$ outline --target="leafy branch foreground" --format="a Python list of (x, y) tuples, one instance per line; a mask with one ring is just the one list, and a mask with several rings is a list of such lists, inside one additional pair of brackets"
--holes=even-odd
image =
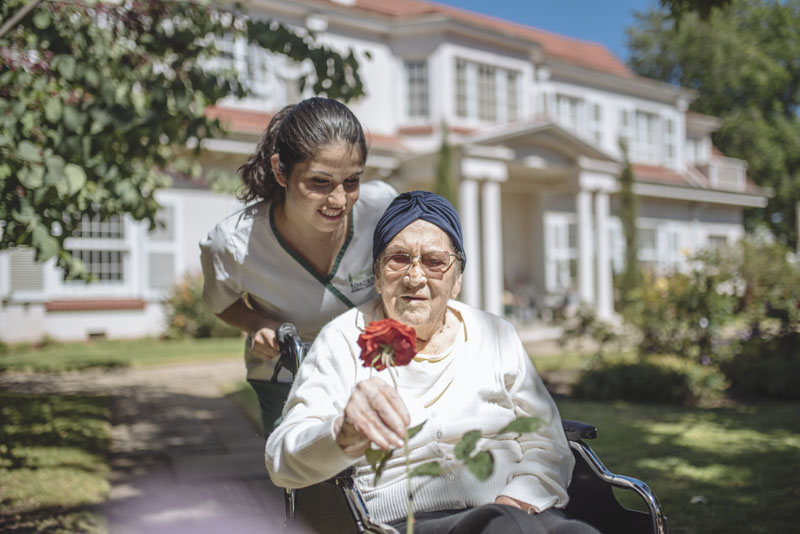
[[(152, 229), (158, 225), (156, 191), (169, 185), (171, 174), (200, 175), (199, 165), (185, 158), (188, 145), (200, 150), (202, 140), (223, 134), (221, 122), (206, 115), (206, 108), (229, 96), (244, 97), (251, 88), (243, 84), (229, 61), (224, 60), (219, 44), (233, 38), (303, 64), (299, 86), (311, 85), (315, 93), (347, 101), (364, 93), (353, 50), (341, 54), (277, 22), (249, 19), (241, 12), (210, 0), (111, 2), (92, 0), (67, 2), (43, 1), (0, 36), (0, 249), (32, 245), (40, 262), (54, 257), (70, 278), (89, 278), (84, 266), (65, 246), (65, 240), (77, 232), (84, 217), (107, 219), (116, 214), (128, 214), (137, 220), (148, 220)], [(0, 1), (0, 21), (11, 21), (30, 5), (29, 0)]]
[[(493, 471), (493, 457), (489, 450), (476, 450), (477, 445), (482, 436), (481, 430), (473, 430), (465, 433), (455, 447), (454, 454), (456, 459), (464, 464), (477, 479), (483, 481), (489, 478)], [(522, 434), (536, 431), (542, 423), (541, 419), (534, 417), (522, 417), (513, 421), (497, 433), (497, 436), (510, 433)], [(385, 466), (394, 453), (395, 449), (383, 450), (370, 448), (366, 452), (366, 459), (375, 472), (375, 483), (379, 480)], [(455, 466), (443, 466), (439, 461), (431, 461), (416, 467), (408, 473), (410, 477), (427, 476), (439, 476), (454, 470)], [(425, 422), (407, 429), (406, 442), (410, 441), (423, 427)]]

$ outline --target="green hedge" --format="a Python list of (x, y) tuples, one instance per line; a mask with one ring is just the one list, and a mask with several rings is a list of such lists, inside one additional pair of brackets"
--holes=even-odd
[(600, 361), (591, 368), (583, 372), (573, 389), (573, 397), (594, 400), (623, 400), (635, 402), (643, 402), (685, 404), (700, 404), (717, 401), (723, 397), (727, 384), (725, 376), (713, 365), (708, 366), (673, 357), (651, 357), (646, 360), (631, 361), (627, 360)]
[(722, 365), (722, 369), (731, 381), (731, 392), (737, 396), (749, 398), (759, 398), (779, 400), (800, 400), (800, 333), (793, 332), (787, 334), (768, 337), (753, 338), (737, 344), (733, 357)]

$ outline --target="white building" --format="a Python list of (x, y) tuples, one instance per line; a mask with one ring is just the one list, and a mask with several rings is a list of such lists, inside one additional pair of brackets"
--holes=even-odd
[[(710, 135), (718, 126), (717, 119), (686, 111), (694, 92), (637, 76), (603, 46), (436, 4), (413, 0), (363, 0), (311, 1), (266, 0), (249, 2), (253, 16), (276, 19), (313, 31), (318, 41), (341, 50), (355, 49), (367, 96), (349, 104), (369, 132), (371, 143), (366, 179), (384, 179), (399, 189), (432, 188), (443, 123), (449, 127), (470, 268), (466, 270), (462, 298), (469, 303), (502, 314), (504, 293), (533, 296), (539, 306), (572, 292), (604, 317), (613, 315), (612, 272), (621, 269), (624, 244), (619, 220), (615, 216), (618, 179), (623, 162), (618, 139), (627, 141), (640, 199), (640, 260), (658, 271), (682, 267), (690, 254), (709, 245), (733, 241), (743, 234), (742, 209), (765, 205), (766, 197), (746, 176), (746, 162), (725, 157), (712, 146)], [(77, 338), (100, 332), (112, 336), (154, 334), (161, 330), (159, 298), (180, 273), (197, 268), (197, 241), (232, 205), (232, 200), (194, 189), (169, 189), (159, 197), (176, 224), (168, 237), (146, 233), (141, 227), (125, 222), (123, 237), (100, 234), (74, 241), (73, 248), (102, 248), (114, 253), (100, 257), (97, 270), (114, 274), (91, 286), (67, 284), (51, 265), (34, 265), (24, 249), (0, 254), (0, 337), (5, 340), (34, 339), (43, 335)], [(255, 95), (247, 100), (222, 103), (208, 112), (223, 120), (233, 132), (228, 138), (208, 140), (202, 161), (206, 168), (236, 169), (252, 150), (273, 111), (300, 98), (293, 82), (304, 67), (238, 43), (228, 43), (231, 56)], [(114, 309), (114, 302), (136, 309)], [(121, 267), (101, 266), (104, 260)]]

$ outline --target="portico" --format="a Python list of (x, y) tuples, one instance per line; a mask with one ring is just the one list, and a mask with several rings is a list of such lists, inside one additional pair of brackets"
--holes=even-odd
[(552, 123), (540, 122), (505, 131), (501, 134), (466, 140), (461, 148), (459, 192), (458, 204), (464, 226), (465, 248), (470, 256), (469, 268), (465, 270), (461, 297), (467, 303), (497, 314), (503, 314), (503, 295), (506, 290), (514, 292), (525, 287), (536, 293), (537, 298), (574, 292), (582, 303), (592, 307), (599, 318), (610, 319), (614, 316), (610, 232), (610, 195), (615, 191), (620, 165), (618, 161)]

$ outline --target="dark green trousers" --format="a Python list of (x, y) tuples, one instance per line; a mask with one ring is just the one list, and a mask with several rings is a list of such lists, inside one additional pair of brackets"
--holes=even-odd
[(257, 395), (259, 403), (264, 434), (265, 440), (281, 421), (282, 411), (292, 385), (288, 383), (273, 382), (265, 380), (248, 379), (248, 382)]

